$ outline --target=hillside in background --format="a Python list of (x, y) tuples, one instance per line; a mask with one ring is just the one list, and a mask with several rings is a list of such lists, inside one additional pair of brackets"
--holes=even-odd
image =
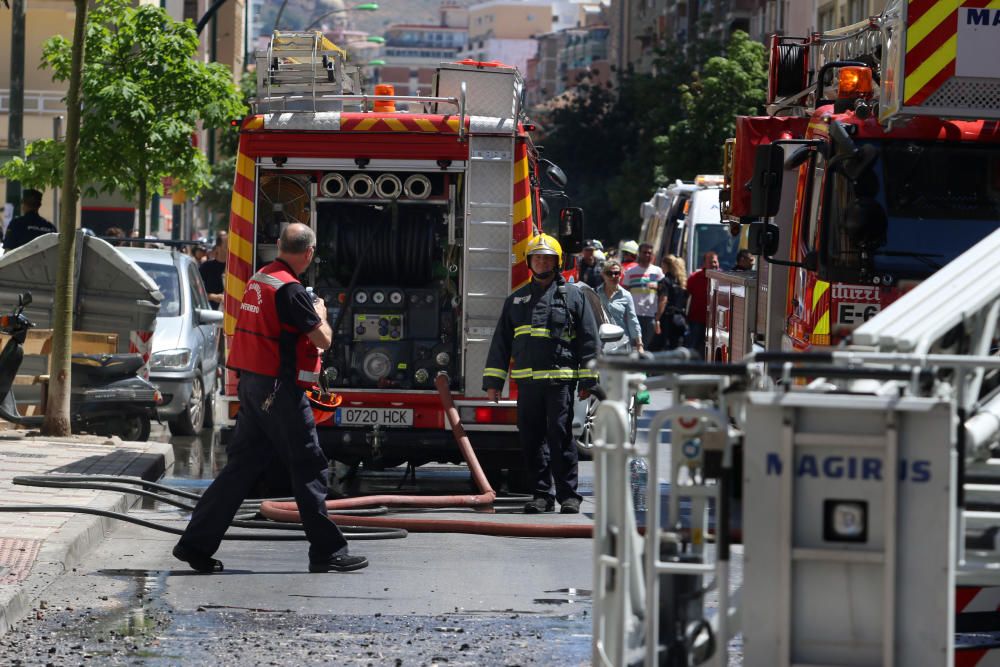
[[(416, 23), (421, 24), (438, 23), (440, 0), (378, 0), (379, 10), (374, 12), (350, 12), (354, 27), (374, 35), (381, 35), (387, 26), (398, 23)], [(319, 17), (335, 8), (337, 4), (321, 0), (288, 0), (280, 22), (283, 29), (301, 29)], [(263, 8), (263, 34), (270, 35), (281, 4), (279, 0), (270, 0)], [(348, 6), (361, 3), (360, 0), (347, 0), (341, 4)]]

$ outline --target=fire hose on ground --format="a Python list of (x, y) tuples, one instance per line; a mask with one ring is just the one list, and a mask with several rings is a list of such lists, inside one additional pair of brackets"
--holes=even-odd
[[(375, 516), (387, 512), (387, 507), (430, 508), (492, 508), (498, 496), (489, 483), (461, 423), (458, 411), (450, 395), (448, 376), (441, 372), (435, 383), (456, 441), (480, 493), (437, 496), (402, 495), (376, 495), (327, 501), (328, 511), (349, 540), (397, 539), (405, 537), (408, 532), (439, 532), (518, 537), (592, 538), (592, 524), (513, 523), (476, 520), (427, 519)], [(17, 485), (57, 488), (71, 488), (112, 491), (149, 498), (190, 512), (195, 506), (170, 497), (175, 496), (197, 502), (198, 494), (140, 479), (95, 475), (36, 475), (15, 477), (12, 482)], [(241, 504), (241, 513), (230, 525), (234, 527), (298, 532), (273, 535), (262, 533), (226, 533), (224, 540), (305, 540), (295, 501), (252, 499)], [(0, 512), (28, 513), (32, 512), (89, 514), (118, 520), (178, 535), (183, 533), (182, 529), (142, 519), (126, 514), (96, 508), (59, 505), (0, 506)], [(258, 513), (270, 521), (249, 520)]]
[[(435, 385), (458, 446), (480, 493), (476, 495), (416, 496), (408, 495), (377, 495), (327, 501), (327, 510), (332, 512), (380, 505), (392, 507), (429, 508), (490, 508), (496, 500), (496, 493), (489, 483), (465, 432), (450, 393), (448, 375), (440, 372), (435, 381)], [(332, 513), (330, 518), (338, 523), (347, 522), (362, 527), (404, 529), (409, 532), (439, 532), (521, 537), (591, 538), (593, 530), (592, 524), (537, 524), (484, 521), (480, 520), (422, 519), (395, 517), (367, 517), (349, 516)], [(280, 522), (299, 522), (299, 516), (295, 502), (263, 501), (259, 512), (266, 518)]]

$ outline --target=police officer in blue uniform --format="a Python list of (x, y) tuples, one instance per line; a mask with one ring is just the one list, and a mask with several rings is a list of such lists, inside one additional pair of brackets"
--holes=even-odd
[(42, 217), (38, 212), (42, 204), (42, 193), (34, 189), (25, 189), (22, 194), (22, 215), (13, 219), (8, 226), (3, 241), (3, 250), (8, 251), (20, 247), (43, 234), (56, 233), (57, 229), (47, 220)]
[(526, 514), (554, 511), (554, 500), (559, 500), (561, 513), (579, 513), (581, 497), (577, 491), (578, 459), (572, 431), (574, 393), (578, 383), (580, 400), (585, 400), (597, 379), (596, 372), (586, 365), (597, 355), (598, 331), (594, 313), (579, 287), (565, 282), (560, 272), (562, 249), (557, 240), (544, 233), (530, 239), (525, 252), (533, 279), (506, 299), (493, 337), (484, 372), (483, 385), (489, 400), (496, 402), (510, 371), (510, 378), (517, 381), (517, 423), (534, 498), (523, 507)]

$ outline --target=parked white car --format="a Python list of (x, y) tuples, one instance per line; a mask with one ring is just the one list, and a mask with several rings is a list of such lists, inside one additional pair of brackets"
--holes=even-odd
[(166, 419), (171, 433), (177, 435), (196, 435), (202, 428), (212, 426), (218, 388), (217, 382), (218, 354), (223, 313), (212, 309), (195, 261), (189, 256), (176, 250), (126, 247), (117, 250), (145, 271), (157, 284), (164, 297), (155, 323), (150, 364), (150, 381), (158, 387), (163, 397), (163, 403), (158, 410), (161, 417)]

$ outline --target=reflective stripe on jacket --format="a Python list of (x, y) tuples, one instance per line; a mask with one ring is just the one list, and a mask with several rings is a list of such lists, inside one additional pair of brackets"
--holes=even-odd
[(299, 282), (283, 263), (276, 261), (263, 267), (248, 281), (238, 315), (228, 363), (228, 367), (274, 378), (279, 377), (280, 365), (280, 339), (282, 331), (297, 333), (295, 361), (296, 384), (304, 388), (311, 388), (318, 383), (321, 364), (319, 351), (306, 334), (300, 332), (291, 325), (280, 322), (276, 305), (276, 292), (286, 284)]
[(483, 374), (483, 389), (501, 389), (508, 377), (521, 382), (543, 381), (548, 382), (579, 382), (581, 388), (589, 388), (597, 382), (597, 372), (585, 367), (596, 355), (598, 347), (598, 328), (591, 306), (578, 286), (566, 284), (559, 278), (542, 291), (534, 281), (516, 291), (506, 299), (492, 341)]

